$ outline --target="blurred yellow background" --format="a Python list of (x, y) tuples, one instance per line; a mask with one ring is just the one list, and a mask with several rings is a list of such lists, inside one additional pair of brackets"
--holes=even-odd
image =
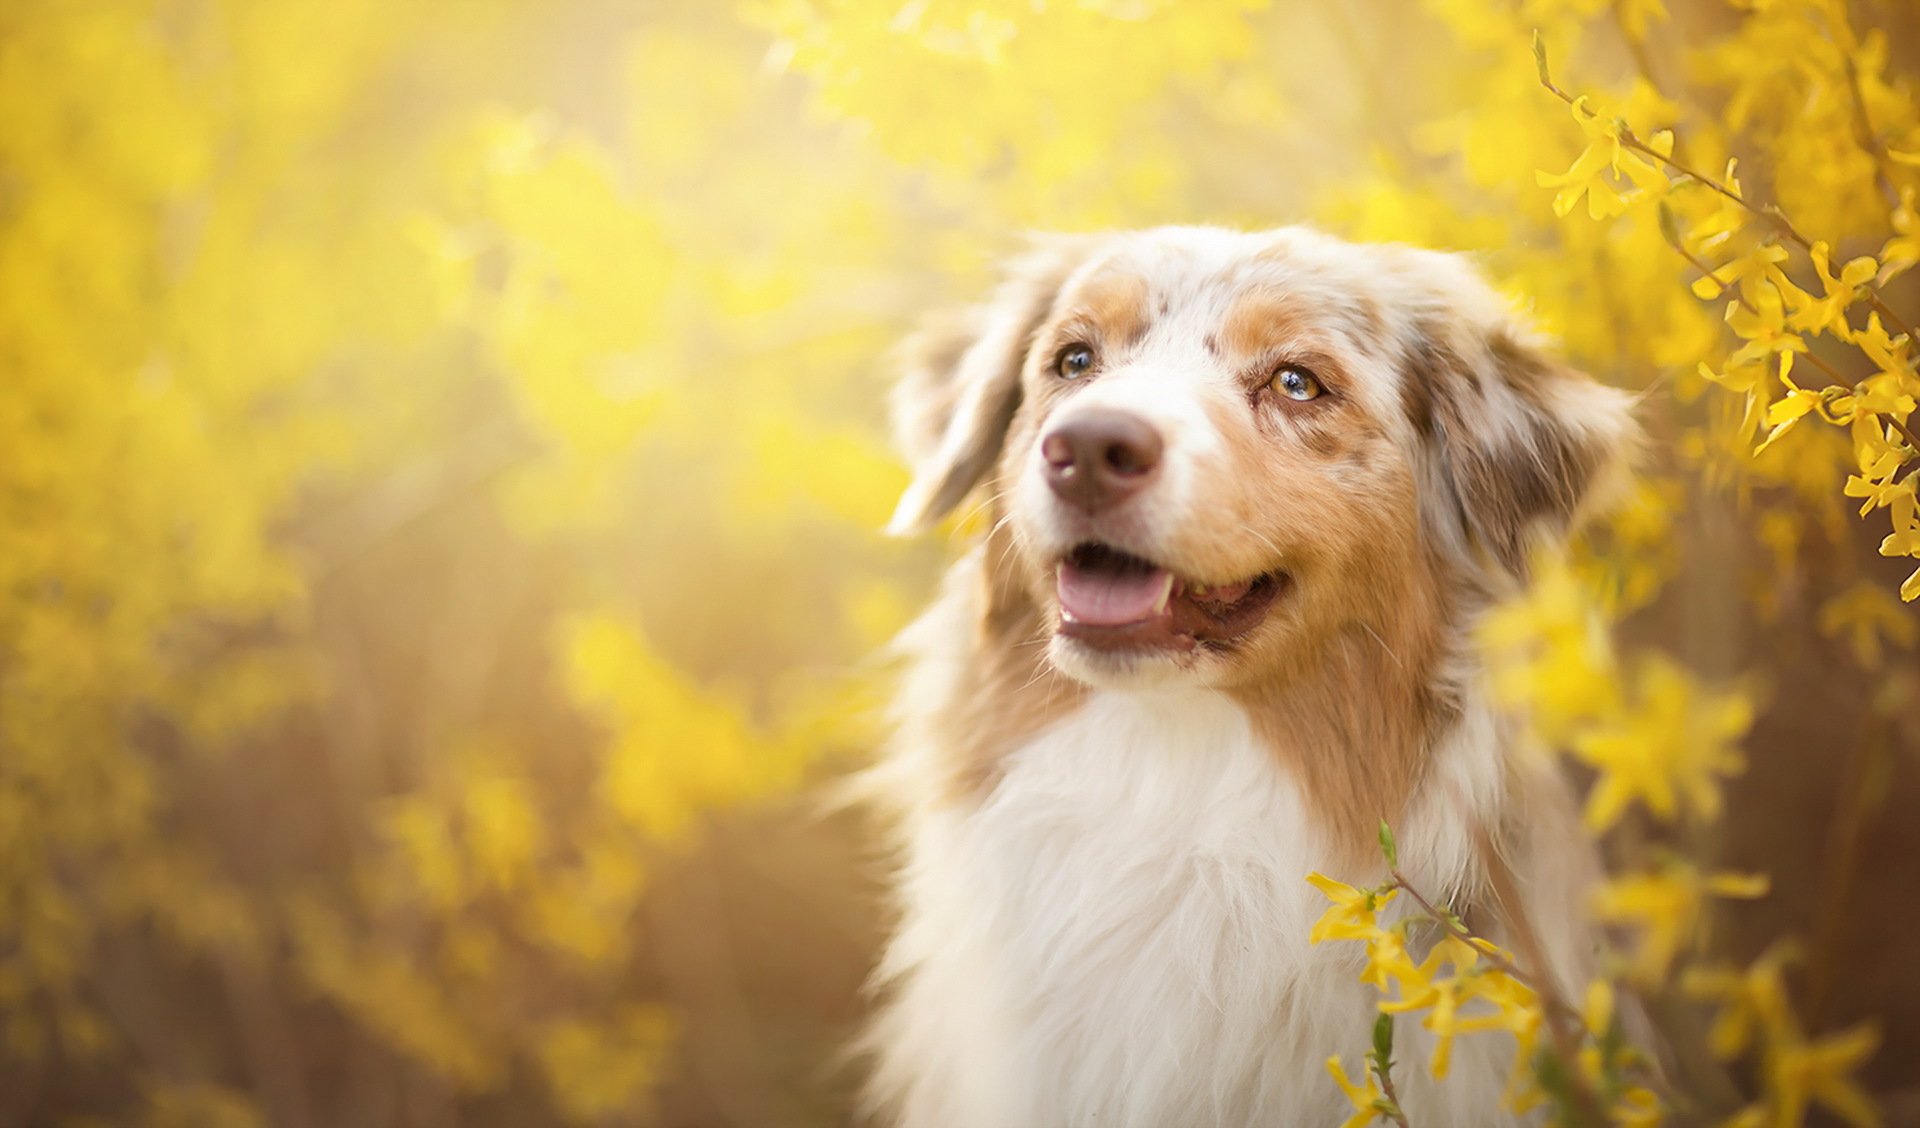
[(10, 0), (0, 24), (0, 1125), (822, 1125), (846, 1123), (853, 1072), (840, 1061), (877, 933), (876, 872), (857, 819), (818, 812), (818, 795), (876, 746), (886, 674), (872, 655), (926, 595), (950, 547), (877, 535), (905, 477), (885, 442), (886, 349), (924, 313), (976, 297), (1023, 231), (1192, 222), (1264, 227), (1309, 220), (1345, 235), (1468, 250), (1597, 376), (1647, 393), (1649, 484), (1590, 551), (1627, 636), (1714, 680), (1743, 676), (1764, 708), (1723, 826), (1681, 834), (1686, 849), (1773, 873), (1775, 892), (1715, 933), (1740, 955), (1789, 930), (1806, 938), (1809, 1004), (1832, 1020), (1877, 1015), (1888, 1037), (1874, 1078), (1898, 1090), (1920, 1050), (1915, 935), (1916, 620), (1897, 592), (1913, 564), (1877, 558), (1887, 518), (1858, 519), (1848, 430), (1816, 421), (1747, 456), (1787, 385), (1727, 367), (1730, 333), (1653, 215), (1559, 217), (1536, 172), (1569, 169), (1587, 138), (1539, 80), (1529, 38), (1540, 28), (1561, 85), (1599, 94), (1644, 132), (1674, 126), (1696, 166), (1739, 169), (1843, 259), (1876, 255), (1884, 294), (1913, 321), (1920, 124), (1912, 115), (1920, 9), (1905, 0), (1671, 4), (1653, 0), (971, 0), (439, 0)]

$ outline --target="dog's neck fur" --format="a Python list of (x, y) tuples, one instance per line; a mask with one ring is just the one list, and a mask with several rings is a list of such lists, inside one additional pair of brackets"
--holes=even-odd
[[(1407, 876), (1462, 915), (1484, 894), (1475, 828), (1499, 823), (1508, 781), (1492, 715), (1471, 696), (1423, 698), (1410, 662), (1424, 658), (1437, 677), (1446, 656), (1439, 640), (1362, 632), (1330, 641), (1320, 672), (1294, 671), (1292, 683), (1266, 695), (1193, 688), (1087, 690), (1046, 671), (1040, 645), (1008, 645), (1039, 630), (1018, 615), (1018, 595), (994, 580), (989, 542), (955, 569), (945, 594), (903, 641), (912, 655), (893, 781), (915, 780), (921, 797), (906, 814), (905, 919), (878, 977), (895, 999), (871, 1034), (879, 1061), (872, 1092), (910, 1127), (1333, 1123), (1341, 1104), (1321, 1065), (1329, 1053), (1365, 1047), (1374, 1002), (1349, 944), (1310, 948), (1305, 937), (1325, 902), (1303, 879), (1317, 869), (1363, 884), (1381, 880), (1376, 818), (1394, 821)], [(1409, 1069), (1404, 1096), (1441, 1123), (1492, 1123), (1512, 1047), (1493, 1037), (1462, 1045), (1452, 1081), (1442, 1087)], [(1367, 715), (1403, 705), (1422, 707), (1423, 728)], [(1421, 1061), (1424, 1032), (1406, 1030), (1405, 1058)], [(929, 795), (927, 769), (938, 763), (947, 789)], [(1309, 712), (1330, 702), (1363, 700), (1370, 708)], [(1359, 828), (1342, 824), (1341, 806), (1368, 816)]]

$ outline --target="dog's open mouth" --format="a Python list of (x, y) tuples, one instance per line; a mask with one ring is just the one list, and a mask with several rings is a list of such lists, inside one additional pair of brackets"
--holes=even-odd
[(1062, 618), (1060, 634), (1104, 649), (1192, 648), (1199, 644), (1231, 642), (1262, 623), (1287, 578), (1284, 573), (1270, 572), (1229, 584), (1206, 586), (1184, 579), (1151, 562), (1098, 543), (1079, 545), (1057, 566), (1057, 594)]

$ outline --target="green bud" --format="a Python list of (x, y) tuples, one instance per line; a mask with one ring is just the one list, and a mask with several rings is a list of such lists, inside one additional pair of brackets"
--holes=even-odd
[(1390, 1070), (1393, 1050), (1393, 1015), (1382, 1013), (1377, 1016), (1373, 1031), (1373, 1052), (1377, 1070), (1383, 1074)]
[(1668, 203), (1664, 199), (1659, 201), (1657, 206), (1659, 229), (1664, 239), (1676, 248), (1684, 246), (1678, 230), (1677, 221)]

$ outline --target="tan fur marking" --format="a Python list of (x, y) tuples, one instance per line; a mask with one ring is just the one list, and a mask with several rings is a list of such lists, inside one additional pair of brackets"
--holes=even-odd
[(1371, 293), (1362, 292), (1353, 296), (1353, 304), (1349, 310), (1355, 322), (1355, 336), (1360, 344), (1378, 354), (1388, 348), (1391, 336), (1386, 316), (1381, 304)]
[(1276, 292), (1268, 290), (1254, 290), (1238, 298), (1226, 314), (1218, 335), (1229, 362), (1243, 362), (1298, 341), (1306, 327), (1296, 303)]
[(1039, 611), (1014, 574), (1009, 534), (1000, 526), (987, 538), (979, 599), (982, 612), (969, 642), (974, 659), (968, 663), (964, 682), (940, 710), (934, 730), (947, 759), (941, 795), (947, 802), (975, 804), (991, 791), (999, 776), (1002, 758), (1078, 707), (1086, 694), (1086, 688), (1055, 671), (1047, 661), (1045, 643), (1050, 632)]
[(1299, 555), (1285, 562), (1291, 577), (1275, 608), (1276, 630), (1237, 644), (1244, 679), (1229, 692), (1249, 711), (1257, 731), (1298, 782), (1307, 808), (1339, 858), (1359, 868), (1377, 856), (1373, 828), (1398, 818), (1423, 771), (1431, 739), (1454, 713), (1440, 674), (1455, 599), (1446, 589), (1445, 566), (1418, 540), (1412, 468), (1377, 458), (1366, 468), (1375, 485), (1363, 502), (1334, 487), (1335, 467), (1313, 453), (1314, 433), (1335, 436), (1350, 457), (1379, 452), (1389, 433), (1353, 402), (1323, 412), (1323, 418), (1291, 425), (1302, 434), (1297, 444), (1266, 435), (1238, 405), (1216, 404), (1210, 412), (1222, 441), (1221, 461), (1209, 472), (1211, 521), (1196, 524), (1222, 539), (1182, 543), (1183, 559), (1217, 559), (1218, 580), (1241, 578), (1274, 566), (1263, 544), (1298, 545)]
[(1098, 275), (1084, 284), (1071, 296), (1066, 324), (1091, 332), (1098, 338), (1096, 342), (1109, 350), (1129, 347), (1144, 336), (1152, 321), (1148, 306), (1149, 292), (1147, 282), (1137, 274), (1113, 273)]
[(1353, 448), (1352, 435), (1335, 419), (1312, 419), (1299, 422), (1295, 427), (1303, 446), (1319, 458), (1326, 460), (1336, 459), (1350, 454)]
[(1335, 635), (1311, 645), (1310, 655), (1296, 655), (1282, 675), (1263, 678), (1235, 691), (1263, 738), (1300, 783), (1308, 809), (1342, 861), (1364, 870), (1378, 858), (1374, 830), (1381, 819), (1397, 823), (1426, 767), (1431, 741), (1454, 716), (1454, 703), (1439, 696), (1439, 667), (1445, 655), (1448, 600), (1430, 570), (1381, 567), (1368, 581), (1389, 585), (1375, 588), (1371, 606), (1354, 608), (1355, 619)]

